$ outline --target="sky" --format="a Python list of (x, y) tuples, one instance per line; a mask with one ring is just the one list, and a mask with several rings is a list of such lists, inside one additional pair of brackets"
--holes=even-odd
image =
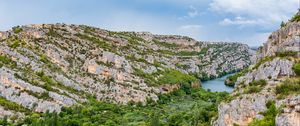
[(147, 31), (155, 34), (174, 35), (181, 35), (188, 36), (200, 41), (231, 42), (238, 42), (247, 44), (251, 46), (258, 46), (265, 42), (270, 34), (279, 28), (282, 21), (288, 21), (297, 11), (299, 5), (297, 0), (0, 0), (0, 30), (3, 31), (9, 30), (11, 27), (19, 25), (36, 24), (61, 23), (72, 24), (82, 24), (114, 31)]

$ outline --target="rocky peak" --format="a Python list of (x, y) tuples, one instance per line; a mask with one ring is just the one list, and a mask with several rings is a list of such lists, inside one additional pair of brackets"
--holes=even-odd
[[(286, 26), (283, 27), (270, 35), (268, 41), (264, 44), (262, 49), (261, 50), (263, 57), (270, 56), (274, 56), (277, 54), (275, 53), (286, 52), (298, 52), (300, 51), (300, 36), (299, 38), (300, 30), (300, 22), (289, 22), (291, 23), (287, 23)], [(298, 54), (299, 57), (299, 52)]]

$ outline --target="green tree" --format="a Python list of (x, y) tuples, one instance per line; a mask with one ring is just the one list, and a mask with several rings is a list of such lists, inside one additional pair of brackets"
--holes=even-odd
[(281, 28), (285, 27), (286, 25), (286, 23), (282, 21), (281, 24)]

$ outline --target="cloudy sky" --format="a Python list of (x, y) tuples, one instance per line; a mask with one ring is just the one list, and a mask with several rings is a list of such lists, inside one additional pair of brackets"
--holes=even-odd
[(246, 43), (252, 46), (257, 46), (266, 41), (268, 35), (273, 31), (279, 28), (281, 21), (286, 21), (297, 12), (298, 4), (298, 0), (0, 0), (0, 30), (4, 31), (10, 29), (12, 26), (30, 24), (55, 23), (80, 24), (84, 24), (115, 31), (149, 31), (156, 34), (173, 34), (189, 36), (198, 40), (209, 41), (229, 41)]

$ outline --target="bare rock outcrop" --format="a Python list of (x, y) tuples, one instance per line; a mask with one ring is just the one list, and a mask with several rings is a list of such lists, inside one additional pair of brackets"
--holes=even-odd
[(299, 126), (300, 124), (300, 95), (296, 96), (292, 96), (278, 102), (279, 106), (280, 104), (284, 104), (283, 112), (278, 115), (277, 114), (276, 121), (276, 125), (279, 126)]

